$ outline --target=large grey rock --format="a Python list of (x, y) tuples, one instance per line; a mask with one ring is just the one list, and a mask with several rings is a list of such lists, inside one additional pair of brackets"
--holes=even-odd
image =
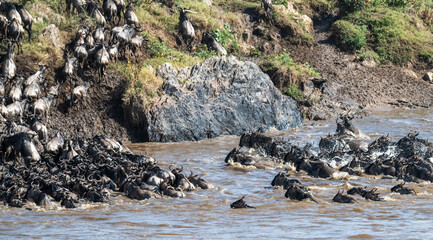
[(158, 69), (159, 75), (165, 79), (164, 94), (152, 102), (146, 113), (148, 140), (165, 142), (174, 141), (197, 140), (216, 137), (222, 135), (238, 135), (248, 132), (265, 131), (272, 127), (281, 130), (295, 127), (301, 124), (300, 113), (292, 99), (283, 95), (274, 86), (268, 75), (262, 72), (258, 66), (251, 62), (241, 62), (234, 57), (222, 58), (213, 57), (184, 71), (174, 71), (167, 63)]

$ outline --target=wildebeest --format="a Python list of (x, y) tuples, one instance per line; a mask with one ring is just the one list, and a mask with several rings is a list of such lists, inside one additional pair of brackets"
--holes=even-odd
[(184, 198), (185, 196), (185, 194), (181, 191), (179, 191), (175, 189), (171, 186), (167, 184), (166, 180), (163, 180), (160, 185), (159, 188), (161, 192), (161, 194), (171, 197)]
[(22, 157), (26, 160), (39, 161), (41, 158), (33, 142), (28, 133), (22, 132), (5, 138), (1, 144), (4, 154), (3, 159), (8, 159), (11, 153), (14, 153), (15, 160)]
[(11, 3), (7, 3), (5, 4), (8, 9), (7, 10), (6, 15), (9, 21), (13, 21), (14, 19), (18, 22), (17, 23), (21, 25), (22, 24), (22, 20), (21, 16), (17, 10), (15, 4)]
[(84, 85), (79, 85), (73, 89), (72, 94), (73, 100), (72, 98), (73, 103), (76, 103), (81, 99), (85, 98), (87, 96), (88, 90), (89, 87)]
[(5, 15), (0, 14), (0, 33), (4, 36), (2, 37), (6, 37), (7, 36), (8, 24), (9, 21), (8, 20)]
[(251, 206), (246, 203), (244, 199), (247, 196), (245, 195), (238, 200), (230, 204), (230, 207), (233, 208), (256, 208), (252, 206)]
[(82, 74), (83, 72), (84, 64), (86, 61), (88, 57), (88, 53), (85, 46), (84, 45), (80, 45), (76, 47), (74, 51), (74, 54), (78, 61), (80, 69), (79, 70), (79, 74)]
[[(175, 175), (175, 180), (173, 186), (177, 189), (187, 191), (191, 191), (195, 189), (195, 188), (194, 184), (191, 183), (185, 175), (181, 173), (183, 171), (183, 167), (181, 165), (181, 168), (175, 168), (170, 171)], [(170, 168), (171, 170), (171, 165)]]
[(6, 117), (11, 118), (18, 116), (19, 116), (20, 120), (21, 120), (22, 117), (27, 108), (27, 104), (28, 104), (26, 99), (23, 100), (14, 102), (6, 106), (5, 110), (4, 111), (6, 112), (2, 112), (2, 115)]
[(7, 54), (3, 60), (2, 65), (2, 75), (7, 79), (11, 79), (15, 77), (16, 71), (15, 57), (14, 50), (14, 46), (12, 42), (9, 42), (8, 45), (8, 49)]
[(19, 81), (15, 81), (12, 86), (9, 93), (9, 102), (13, 102), (20, 101), (22, 98), (22, 90), (21, 83)]
[(186, 14), (191, 11), (190, 10), (183, 8), (179, 8), (180, 15), (179, 16), (179, 30), (182, 37), (186, 45), (191, 49), (193, 40), (194, 40), (195, 35), (195, 31), (193, 26), (190, 21), (187, 15)]
[(355, 203), (356, 201), (355, 199), (347, 195), (343, 194), (344, 191), (338, 191), (336, 195), (334, 196), (333, 200), (334, 202), (343, 203)]
[(272, 0), (262, 0), (261, 4), (264, 8), (266, 17), (271, 21), (272, 21), (272, 13), (273, 9)]
[(0, 80), (0, 98), (3, 98), (5, 95), (5, 89), (3, 81)]
[(117, 10), (118, 12), (117, 6), (114, 1), (115, 0), (103, 0), (103, 6), (102, 4), (104, 14), (109, 22), (112, 24), (114, 23), (115, 19), (118, 15), (117, 14)]
[(29, 42), (31, 41), (32, 34), (32, 30), (33, 18), (27, 10), (26, 11), (22, 5), (17, 5), (17, 9), (22, 19), (23, 26), (26, 31), (28, 32)]
[(30, 101), (32, 101), (40, 97), (42, 93), (40, 86), (36, 83), (33, 83), (31, 84), (25, 88), (24, 93), (24, 97), (28, 99)]
[(201, 188), (202, 189), (213, 189), (214, 187), (213, 185), (207, 182), (203, 179), (199, 177), (197, 176), (199, 175), (194, 175), (191, 170), (190, 176), (189, 174), (188, 179), (188, 180), (197, 187)]
[(300, 181), (296, 180), (298, 179), (293, 179), (289, 178), (290, 174), (286, 174), (282, 172), (279, 172), (274, 178), (271, 184), (271, 185), (275, 187), (277, 186), (281, 186), (284, 188), (282, 189), (287, 189), (292, 186), (297, 185), (301, 185)]
[(285, 197), (288, 198), (292, 200), (296, 200), (301, 201), (305, 199), (309, 199), (314, 202), (317, 203), (318, 203), (313, 197), (306, 189), (301, 187), (297, 185), (293, 185), (295, 186), (290, 186), (287, 190), (285, 194)]
[(45, 147), (47, 152), (57, 153), (59, 150), (63, 148), (64, 144), (64, 140), (60, 133), (57, 133), (56, 137), (55, 137), (48, 142)]
[(48, 96), (38, 99), (33, 105), (33, 113), (38, 116), (40, 116), (45, 115), (48, 122), (48, 117), (50, 109), (55, 99), (53, 96)]
[(17, 19), (15, 19), (15, 18), (11, 20), (8, 25), (7, 37), (12, 40), (12, 42), (16, 44), (17, 46), (17, 50), (18, 54), (23, 51), (22, 50), (21, 45), (22, 45), (22, 41), (24, 37), (24, 33), (25, 33), (24, 29)]
[(104, 42), (105, 38), (104, 30), (103, 26), (98, 26), (95, 31), (93, 35), (94, 41), (95, 39), (96, 44), (102, 44)]
[(102, 44), (96, 52), (96, 56), (95, 56), (97, 68), (98, 68), (98, 72), (100, 79), (104, 79), (105, 69), (109, 62), (110, 58), (109, 54), (105, 47), (106, 46)]
[(208, 49), (212, 50), (219, 54), (219, 55), (223, 56), (227, 55), (227, 51), (226, 50), (214, 37), (211, 33), (207, 32), (204, 32), (202, 38), (202, 43), (207, 45)]
[(117, 9), (117, 15), (118, 19), (117, 26), (120, 22), (121, 20), (121, 16), (122, 12), (124, 14), (125, 7), (126, 5), (124, 1), (122, 0), (112, 0), (115, 2)]
[(38, 135), (41, 140), (46, 141), (47, 141), (48, 137), (48, 132), (47, 127), (40, 122), (38, 118), (39, 117), (34, 117), (33, 120), (31, 127), (33, 131), (35, 131)]
[(38, 71), (32, 75), (27, 78), (24, 82), (24, 86), (28, 86), (35, 83), (38, 84), (42, 83), (43, 78), (43, 74), (47, 67), (47, 66), (42, 65)]
[(125, 20), (127, 24), (132, 26), (140, 28), (139, 22), (137, 17), (132, 8), (130, 4), (127, 5), (124, 15)]
[(404, 194), (411, 194), (416, 195), (416, 191), (415, 193), (414, 189), (409, 188), (405, 187), (404, 188), (405, 182), (402, 183), (397, 185), (391, 188), (391, 192), (395, 192), (399, 193), (403, 195)]

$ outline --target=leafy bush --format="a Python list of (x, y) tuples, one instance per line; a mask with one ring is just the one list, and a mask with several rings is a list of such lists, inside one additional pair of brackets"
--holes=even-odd
[(337, 6), (340, 10), (340, 14), (345, 15), (362, 9), (366, 7), (366, 1), (364, 0), (337, 0)]
[(238, 43), (235, 37), (234, 32), (231, 28), (229, 24), (224, 24), (223, 28), (221, 29), (217, 29), (213, 31), (215, 38), (228, 52), (235, 52), (239, 51), (240, 48)]
[(398, 7), (403, 8), (407, 7), (409, 1), (407, 0), (386, 0), (387, 5), (393, 7)]
[(293, 98), (294, 100), (298, 101), (302, 100), (307, 99), (307, 96), (300, 90), (298, 88), (296, 84), (290, 84), (288, 88), (284, 91), (285, 94)]
[(216, 56), (217, 54), (214, 50), (210, 50), (206, 45), (200, 45), (198, 49), (198, 51), (194, 52), (194, 55), (198, 57), (203, 60), (207, 59), (213, 56)]
[(159, 58), (161, 57), (165, 57), (171, 59), (172, 57), (172, 48), (171, 50), (168, 46), (168, 43), (164, 41), (160, 42), (161, 41), (155, 41), (148, 45), (148, 47), (150, 50), (150, 56), (153, 57)]
[[(417, 59), (424, 61), (430, 62), (430, 57), (426, 53), (433, 52), (433, 44), (431, 40), (433, 36), (431, 29), (426, 28), (424, 24), (427, 20), (419, 18), (417, 12), (412, 12), (398, 8), (392, 8), (387, 5), (387, 2), (383, 2), (380, 6), (366, 8), (362, 11), (353, 12), (333, 24), (333, 35), (342, 48), (351, 51), (360, 51), (363, 56), (372, 58), (378, 63), (382, 63), (391, 62), (395, 64), (402, 65)], [(362, 54), (365, 52), (371, 52), (367, 54)], [(412, 11), (416, 8), (411, 7)]]
[(353, 52), (360, 50), (365, 46), (366, 42), (366, 35), (367, 31), (366, 26), (359, 26), (355, 25), (350, 22), (344, 20), (340, 20), (335, 22), (332, 28), (333, 36), (336, 41), (339, 45), (339, 46), (345, 50)]

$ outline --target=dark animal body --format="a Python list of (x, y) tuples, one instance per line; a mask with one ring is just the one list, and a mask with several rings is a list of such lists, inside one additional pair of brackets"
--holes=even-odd
[(231, 204), (230, 205), (231, 208), (256, 208), (252, 206), (250, 206), (246, 203), (244, 199), (245, 197), (244, 195), (243, 197), (236, 201)]

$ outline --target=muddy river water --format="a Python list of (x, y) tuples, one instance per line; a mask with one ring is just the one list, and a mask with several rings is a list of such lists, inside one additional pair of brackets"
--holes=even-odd
[[(197, 142), (132, 144), (131, 148), (148, 154), (166, 167), (173, 163), (182, 164), (185, 169), (191, 169), (217, 188), (210, 190), (199, 190), (188, 193), (186, 198), (180, 199), (169, 198), (140, 201), (131, 200), (120, 196), (112, 198), (109, 203), (84, 205), (75, 210), (57, 209), (35, 209), (31, 210), (10, 208), (0, 205), (0, 239), (28, 238), (117, 239), (136, 239), (141, 238), (164, 239), (172, 238), (181, 239), (232, 239), (236, 238), (297, 239), (311, 238), (320, 239), (348, 238), (359, 239), (369, 238), (390, 239), (433, 239), (433, 185), (429, 183), (408, 183), (409, 187), (414, 187), (418, 195), (398, 195), (390, 192), (390, 188), (398, 183), (393, 179), (379, 179), (371, 177), (355, 177), (339, 180), (328, 180), (312, 178), (300, 173), (291, 174), (311, 189), (319, 204), (308, 201), (303, 202), (291, 201), (284, 198), (284, 190), (271, 188), (271, 180), (282, 169), (262, 170), (243, 169), (226, 166), (224, 159), (228, 152), (238, 144), (239, 136), (224, 136), (219, 138)], [(355, 120), (354, 124), (373, 140), (380, 134), (389, 134), (394, 140), (414, 131), (420, 131), (420, 137), (433, 140), (433, 110), (391, 110), (377, 111), (371, 116)], [(368, 201), (357, 196), (358, 203), (345, 205), (331, 202), (338, 190), (347, 189), (351, 186), (377, 186), (385, 201), (381, 202)], [(309, 142), (317, 144), (321, 136), (334, 132), (336, 127), (334, 122), (323, 122), (314, 127), (306, 126), (294, 130), (270, 133), (276, 135), (282, 135), (301, 144)], [(230, 209), (229, 204), (244, 195), (248, 204), (253, 205), (257, 209)]]

